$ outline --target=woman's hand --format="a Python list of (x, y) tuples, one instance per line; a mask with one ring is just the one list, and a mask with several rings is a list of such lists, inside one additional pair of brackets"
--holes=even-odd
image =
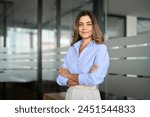
[(91, 68), (89, 72), (90, 73), (91, 73), (97, 70), (98, 69), (98, 65), (94, 64)]
[(58, 69), (59, 75), (60, 75), (71, 80), (73, 80), (73, 81), (78, 83), (78, 74), (71, 74), (66, 68), (62, 67)]
[(77, 76), (76, 75), (72, 75), (66, 68), (62, 67), (58, 69), (59, 76), (60, 75), (64, 77), (68, 78), (67, 85), (69, 86), (73, 86), (78, 85), (78, 82), (71, 79), (73, 78), (78, 79), (76, 78)]
[(58, 71), (59, 75), (60, 75), (67, 78), (69, 77), (70, 73), (65, 67), (62, 67), (58, 69)]

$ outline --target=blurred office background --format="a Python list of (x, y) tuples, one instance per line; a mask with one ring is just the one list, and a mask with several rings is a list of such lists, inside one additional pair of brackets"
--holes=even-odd
[(42, 99), (43, 93), (62, 92), (66, 92), (67, 87), (58, 86), (55, 81), (57, 74), (56, 70), (60, 67), (63, 61), (63, 58), (70, 44), (72, 37), (72, 27), (77, 14), (82, 10), (88, 10), (93, 11), (97, 18), (100, 26), (104, 34), (110, 55), (110, 66), (109, 71), (104, 83), (99, 86), (100, 92), (101, 90), (102, 99), (150, 99), (150, 33), (150, 0), (0, 0), (0, 93), (0, 99)]

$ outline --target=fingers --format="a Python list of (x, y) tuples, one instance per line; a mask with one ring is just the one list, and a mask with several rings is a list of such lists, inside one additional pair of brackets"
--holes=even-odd
[(90, 70), (89, 73), (91, 73), (97, 70), (98, 69), (98, 65), (94, 64)]
[(66, 68), (62, 67), (58, 69), (58, 74), (62, 76), (67, 78), (69, 73), (69, 72)]
[(98, 69), (98, 65), (94, 64), (96, 65), (93, 65), (94, 69), (97, 70)]
[(65, 67), (61, 67), (61, 69), (67, 69)]
[(57, 71), (60, 73), (64, 72), (63, 71), (63, 69), (61, 68)]
[(58, 69), (59, 74), (60, 73), (62, 73), (68, 70), (64, 67), (62, 67)]

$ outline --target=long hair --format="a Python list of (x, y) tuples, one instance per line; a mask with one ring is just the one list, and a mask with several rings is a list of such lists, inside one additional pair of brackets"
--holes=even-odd
[(83, 11), (79, 13), (75, 21), (73, 29), (73, 38), (71, 44), (71, 46), (80, 40), (81, 40), (81, 38), (79, 34), (79, 28), (78, 30), (79, 25), (79, 21), (82, 16), (89, 16), (91, 18), (92, 22), (92, 27), (93, 25), (92, 32), (92, 39), (98, 44), (100, 44), (104, 42), (104, 38), (99, 26), (97, 21), (96, 18), (92, 12), (88, 11)]

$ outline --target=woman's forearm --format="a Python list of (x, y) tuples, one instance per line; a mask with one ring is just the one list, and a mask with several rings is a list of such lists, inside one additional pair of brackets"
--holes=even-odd
[[(78, 78), (79, 74), (72, 74), (68, 72), (68, 74), (67, 78), (68, 78), (76, 82), (78, 82)], [(94, 72), (96, 69), (97, 71), (98, 65), (94, 64), (91, 68), (89, 72), (90, 73)]]
[(67, 78), (74, 81), (78, 83), (78, 78), (79, 74), (70, 74), (72, 73), (68, 74), (68, 77)]
[(76, 82), (70, 79), (68, 79), (67, 84), (69, 86), (74, 86), (79, 85), (78, 82)]
[[(69, 72), (66, 68), (63, 67), (58, 70), (60, 76), (61, 74), (62, 76), (67, 78), (78, 83), (78, 78), (79, 74), (73, 74)], [(98, 65), (94, 64), (96, 65), (93, 65), (89, 72), (90, 73), (94, 72), (96, 69), (97, 71)]]

